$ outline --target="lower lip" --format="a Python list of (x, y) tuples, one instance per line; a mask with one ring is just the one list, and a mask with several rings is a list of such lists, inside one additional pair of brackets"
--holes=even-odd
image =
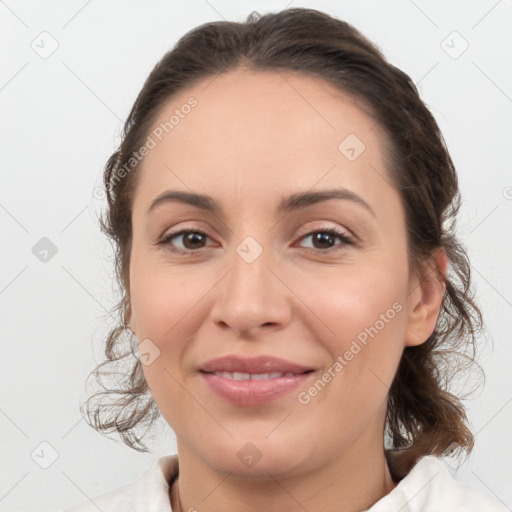
[(276, 400), (286, 395), (299, 387), (312, 377), (314, 372), (310, 372), (305, 374), (298, 374), (292, 377), (283, 377), (264, 380), (234, 380), (210, 373), (200, 372), (212, 391), (221, 397), (236, 405), (243, 406), (253, 406), (265, 404)]

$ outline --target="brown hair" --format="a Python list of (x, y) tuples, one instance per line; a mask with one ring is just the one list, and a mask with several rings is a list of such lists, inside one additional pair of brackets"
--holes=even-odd
[[(101, 228), (114, 244), (116, 277), (123, 295), (116, 308), (122, 321), (108, 333), (105, 350), (106, 360), (91, 372), (104, 389), (87, 399), (86, 410), (89, 423), (101, 433), (116, 431), (127, 445), (139, 451), (148, 451), (136, 431), (143, 423), (149, 428), (159, 416), (159, 411), (149, 391), (136, 350), (137, 340), (127, 326), (130, 313), (129, 272), (132, 233), (131, 218), (133, 194), (136, 187), (138, 160), (133, 158), (144, 144), (156, 116), (170, 97), (200, 80), (242, 67), (256, 71), (295, 72), (325, 80), (363, 105), (383, 129), (389, 140), (388, 162), (390, 179), (399, 192), (406, 213), (409, 253), (412, 270), (423, 276), (435, 248), (443, 247), (450, 265), (446, 278), (446, 289), (435, 331), (424, 344), (405, 348), (396, 375), (389, 391), (385, 434), (390, 445), (386, 452), (395, 478), (402, 478), (421, 455), (440, 455), (448, 448), (457, 448), (456, 453), (470, 452), (474, 442), (460, 398), (449, 390), (454, 376), (475, 364), (476, 336), (482, 324), (481, 314), (474, 301), (470, 284), (470, 267), (466, 252), (455, 236), (455, 220), (460, 204), (457, 176), (440, 130), (409, 76), (388, 62), (377, 47), (349, 24), (313, 9), (294, 8), (261, 16), (253, 12), (244, 23), (224, 22), (206, 23), (188, 32), (154, 67), (138, 96), (125, 123), (122, 143), (107, 161), (104, 176), (108, 205), (105, 218), (100, 219)], [(102, 379), (113, 374), (122, 376), (113, 388), (103, 384)]]

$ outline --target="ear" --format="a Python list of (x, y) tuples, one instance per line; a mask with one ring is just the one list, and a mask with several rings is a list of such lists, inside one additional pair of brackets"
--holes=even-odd
[(438, 248), (433, 253), (433, 259), (424, 272), (421, 278), (417, 278), (411, 285), (409, 315), (404, 342), (405, 346), (415, 346), (424, 343), (434, 331), (444, 295), (446, 288), (446, 282), (447, 258), (444, 248)]

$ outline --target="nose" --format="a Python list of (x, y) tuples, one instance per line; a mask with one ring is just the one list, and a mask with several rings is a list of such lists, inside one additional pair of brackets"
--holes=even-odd
[[(272, 257), (270, 249), (265, 249), (257, 258), (251, 261), (242, 250), (233, 254), (229, 271), (215, 288), (215, 297), (211, 312), (211, 318), (216, 325), (225, 330), (232, 329), (235, 337), (257, 338), (270, 331), (281, 329), (290, 323), (292, 306), (291, 301), (293, 295), (280, 274), (278, 266)], [(254, 251), (254, 246), (249, 248)]]

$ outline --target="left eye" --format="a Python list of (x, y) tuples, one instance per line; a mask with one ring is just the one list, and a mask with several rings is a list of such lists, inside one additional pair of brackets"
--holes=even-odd
[[(318, 244), (321, 246), (319, 247), (313, 247), (312, 250), (316, 249), (323, 250), (330, 250), (335, 244), (334, 240), (337, 238), (343, 242), (337, 245), (353, 244), (352, 240), (343, 233), (339, 232), (334, 229), (325, 229), (323, 230), (315, 231), (308, 234), (304, 236), (301, 240), (304, 240), (312, 236), (312, 241), (313, 245)], [(327, 243), (327, 247), (325, 246)], [(333, 250), (337, 250), (336, 248)]]

